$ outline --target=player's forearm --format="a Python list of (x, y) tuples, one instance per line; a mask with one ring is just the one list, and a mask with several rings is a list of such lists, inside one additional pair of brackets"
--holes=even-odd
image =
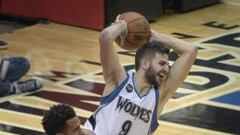
[(156, 40), (164, 44), (165, 46), (166, 44), (166, 47), (174, 49), (177, 53), (181, 55), (184, 54), (189, 53), (193, 53), (191, 54), (197, 53), (197, 48), (196, 46), (182, 40), (175, 38), (171, 36), (159, 33), (157, 33), (153, 31), (152, 30), (152, 35), (151, 40)]
[(100, 42), (103, 41), (109, 43), (107, 44), (111, 43), (118, 37), (125, 32), (126, 32), (127, 26), (128, 25), (124, 22), (123, 21), (116, 23), (111, 26), (104, 29), (100, 34), (100, 39), (99, 37)]

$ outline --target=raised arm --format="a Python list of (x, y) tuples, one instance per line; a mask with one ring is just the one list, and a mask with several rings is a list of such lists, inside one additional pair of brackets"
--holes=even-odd
[(123, 68), (120, 64), (119, 59), (115, 50), (113, 46), (113, 43), (116, 38), (125, 34), (126, 34), (127, 30), (127, 23), (123, 21), (120, 21), (104, 29), (100, 34), (99, 40), (100, 46), (100, 59), (102, 64), (103, 70), (103, 74), (105, 82), (105, 87), (104, 91), (103, 96), (105, 96), (112, 92), (112, 90), (124, 80), (126, 76), (125, 70)]
[(197, 48), (196, 46), (179, 39), (163, 34), (157, 33), (154, 31), (152, 31), (152, 35), (151, 40), (157, 40), (167, 46), (165, 47), (171, 48), (175, 50), (179, 56), (178, 58), (171, 67), (167, 78), (162, 88), (163, 88), (161, 98), (160, 96), (161, 101), (159, 103), (159, 114), (163, 108), (163, 105), (170, 99), (177, 89), (185, 79), (187, 76), (196, 58), (197, 54)]

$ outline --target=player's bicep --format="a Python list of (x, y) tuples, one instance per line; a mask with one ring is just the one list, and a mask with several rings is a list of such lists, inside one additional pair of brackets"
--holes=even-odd
[(189, 72), (196, 57), (196, 51), (197, 51), (194, 47), (193, 50), (191, 52), (184, 54), (177, 59), (174, 63), (170, 69), (169, 75), (166, 81), (166, 92), (168, 96), (171, 96), (172, 96), (178, 87), (180, 86), (187, 76)]
[(113, 81), (117, 83), (121, 82), (121, 80), (123, 80), (125, 72), (123, 68), (120, 64), (119, 59), (116, 52), (115, 50), (114, 52), (114, 48), (111, 41), (110, 43), (108, 39), (110, 35), (107, 34), (109, 33), (101, 33), (100, 38), (99, 36), (100, 50), (100, 59), (102, 64), (103, 70), (103, 74), (105, 81)]

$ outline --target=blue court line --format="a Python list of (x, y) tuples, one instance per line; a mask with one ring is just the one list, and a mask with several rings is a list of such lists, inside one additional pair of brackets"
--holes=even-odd
[(230, 93), (227, 94), (210, 100), (212, 100), (212, 101), (224, 103), (234, 105), (240, 106), (240, 90)]

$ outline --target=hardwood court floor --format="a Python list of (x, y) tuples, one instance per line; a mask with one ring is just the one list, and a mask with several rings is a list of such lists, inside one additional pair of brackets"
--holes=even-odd
[[(240, 2), (237, 0), (230, 0), (224, 3), (211, 6), (185, 13), (172, 13), (161, 17), (150, 26), (157, 31), (169, 34), (195, 44), (199, 47), (199, 51), (197, 59), (188, 77), (171, 100), (167, 104), (159, 121), (160, 125), (155, 135), (210, 135), (233, 134), (240, 134), (240, 126), (239, 122), (240, 110), (240, 74), (240, 47), (239, 49), (240, 41)], [(1, 57), (19, 56), (25, 56), (30, 59), (32, 67), (26, 78), (33, 76), (38, 76), (44, 78), (45, 82), (45, 86), (39, 91), (18, 96), (14, 95), (0, 98), (0, 135), (24, 134), (28, 135), (33, 134), (43, 134), (43, 130), (41, 126), (41, 119), (44, 112), (52, 105), (60, 102), (70, 104), (74, 107), (82, 121), (86, 120), (98, 106), (100, 95), (103, 89), (104, 84), (101, 74), (102, 69), (99, 58), (98, 36), (100, 32), (92, 30), (77, 27), (54, 23), (48, 24), (38, 24), (20, 29), (10, 33), (1, 34), (0, 39), (8, 43), (8, 49), (1, 51)], [(123, 50), (117, 46), (115, 46), (119, 54), (121, 63), (126, 67), (133, 68), (134, 52)], [(171, 56), (171, 61), (175, 58)]]

